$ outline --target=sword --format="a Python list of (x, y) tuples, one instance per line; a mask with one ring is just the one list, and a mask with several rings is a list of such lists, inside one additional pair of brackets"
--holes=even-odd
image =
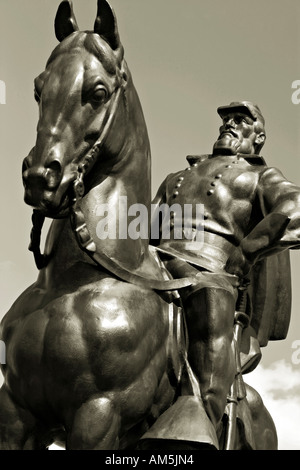
[(244, 330), (249, 324), (250, 319), (246, 312), (247, 302), (247, 288), (249, 284), (249, 280), (244, 280), (243, 284), (239, 287), (239, 293), (236, 308), (234, 319), (234, 328), (233, 333), (236, 367), (236, 374), (227, 397), (227, 408), (228, 420), (225, 438), (225, 450), (234, 450), (235, 448), (237, 433), (237, 409), (238, 401), (246, 397), (246, 391), (242, 375), (242, 371), (240, 359), (240, 349), (243, 329)]

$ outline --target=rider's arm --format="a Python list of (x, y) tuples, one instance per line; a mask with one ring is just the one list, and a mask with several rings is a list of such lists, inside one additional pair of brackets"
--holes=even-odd
[(280, 171), (274, 168), (267, 168), (261, 175), (258, 184), (258, 195), (262, 211), (265, 215), (264, 218), (241, 243), (243, 250), (248, 258), (257, 260), (261, 258), (284, 250), (288, 248), (300, 248), (300, 188), (285, 178)]
[(300, 188), (293, 183), (285, 179), (281, 172), (274, 168), (268, 168), (262, 172), (259, 179), (258, 186), (258, 196), (260, 205), (262, 212), (265, 216), (243, 240), (238, 248), (229, 259), (226, 268), (228, 272), (241, 276), (246, 275), (254, 264), (261, 259), (266, 257), (283, 251), (290, 248), (300, 249)]

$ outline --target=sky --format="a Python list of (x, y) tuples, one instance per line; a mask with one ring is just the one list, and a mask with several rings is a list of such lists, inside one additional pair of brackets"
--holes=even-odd
[[(266, 119), (267, 140), (262, 153), (269, 166), (278, 167), (287, 178), (300, 186), (300, 105), (293, 84), (300, 79), (300, 6), (298, 0), (226, 0), (116, 0), (110, 0), (116, 13), (121, 40), (125, 49), (125, 56), (141, 101), (147, 123), (152, 152), (152, 186), (153, 196), (166, 175), (186, 167), (185, 155), (210, 153), (221, 123), (216, 111), (218, 106), (239, 100), (249, 100), (258, 104)], [(53, 23), (59, 0), (0, 0), (0, 79), (6, 86), (5, 100), (0, 86), (0, 153), (1, 157), (0, 186), (1, 227), (0, 234), (0, 283), (1, 303), (0, 318), (4, 315), (18, 295), (36, 279), (37, 273), (32, 256), (27, 250), (31, 225), (31, 209), (24, 204), (21, 171), (22, 160), (34, 145), (38, 111), (33, 96), (33, 80), (42, 71), (51, 52), (57, 43), (54, 33)], [(300, 252), (291, 252), (293, 288), (291, 325), (286, 340), (270, 343), (264, 348), (261, 365), (245, 378), (261, 395), (275, 422), (279, 438), (279, 449), (300, 449), (300, 288)], [(96, 0), (72, 0), (80, 30), (92, 29), (96, 14)]]

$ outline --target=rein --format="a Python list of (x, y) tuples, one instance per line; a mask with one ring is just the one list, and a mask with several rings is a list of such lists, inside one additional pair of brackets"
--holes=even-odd
[[(95, 162), (99, 152), (111, 127), (119, 101), (123, 87), (118, 87), (114, 92), (114, 98), (111, 102), (106, 114), (108, 118), (104, 120), (103, 128), (99, 131), (100, 136), (95, 143), (89, 152), (84, 156), (82, 160), (78, 165), (77, 172), (77, 176), (73, 184), (73, 191), (74, 195), (73, 204), (71, 208), (71, 215), (75, 205), (77, 209), (75, 218), (83, 218), (79, 214), (80, 212), (77, 201), (83, 197), (84, 193), (84, 187), (83, 178), (91, 169)], [(31, 231), (30, 240), (29, 251), (33, 252), (36, 265), (39, 270), (45, 268), (49, 261), (49, 256), (41, 253), (40, 248), (41, 233), (45, 218), (45, 216), (38, 210), (34, 208), (32, 216), (32, 222), (33, 226)], [(83, 235), (83, 232), (78, 225), (75, 233), (78, 234), (77, 238)], [(90, 245), (88, 251), (95, 251), (96, 247), (93, 241), (93, 245)], [(72, 226), (74, 230), (73, 223)]]
[[(194, 276), (186, 277), (179, 279), (155, 279), (142, 276), (134, 273), (121, 266), (114, 260), (102, 253), (96, 253), (96, 245), (91, 236), (87, 227), (84, 216), (80, 206), (80, 202), (85, 193), (84, 182), (84, 177), (91, 169), (94, 164), (113, 123), (123, 87), (121, 86), (115, 90), (114, 98), (111, 102), (106, 114), (107, 118), (105, 121), (99, 137), (91, 149), (83, 158), (78, 166), (76, 179), (73, 184), (73, 190), (74, 196), (71, 208), (71, 225), (80, 248), (84, 252), (99, 266), (104, 268), (121, 280), (146, 288), (161, 291), (170, 291), (201, 284), (205, 287), (211, 280), (212, 273), (204, 272), (199, 272)], [(40, 211), (34, 209), (32, 217), (33, 227), (31, 231), (31, 242), (28, 249), (33, 252), (36, 265), (39, 270), (45, 268), (50, 260), (50, 256), (41, 253), (40, 246), (41, 232), (45, 217)]]

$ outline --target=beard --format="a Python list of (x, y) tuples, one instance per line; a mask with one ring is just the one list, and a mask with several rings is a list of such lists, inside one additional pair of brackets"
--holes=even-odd
[(228, 134), (226, 134), (219, 138), (215, 143), (213, 147), (213, 154), (236, 155), (241, 144), (239, 140), (235, 137)]

